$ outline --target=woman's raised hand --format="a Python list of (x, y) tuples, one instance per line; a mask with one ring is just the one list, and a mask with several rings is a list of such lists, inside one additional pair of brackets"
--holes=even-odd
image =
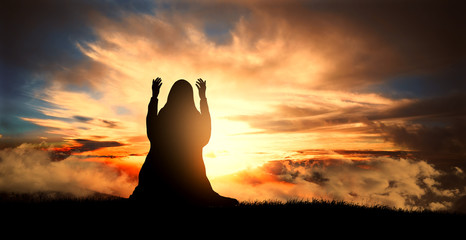
[(202, 99), (206, 99), (206, 81), (205, 81), (200, 78), (199, 78), (196, 83), (196, 87), (198, 88), (199, 92), (199, 97)]
[(160, 90), (160, 89), (162, 85), (162, 79), (159, 77), (155, 78), (157, 79), (153, 79), (152, 86), (152, 96), (154, 97), (158, 97)]

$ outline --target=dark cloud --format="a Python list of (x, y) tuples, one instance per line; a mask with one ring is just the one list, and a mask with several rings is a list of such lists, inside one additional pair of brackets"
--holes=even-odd
[(217, 44), (226, 44), (231, 43), (231, 36), (230, 32), (241, 17), (247, 17), (250, 13), (250, 9), (242, 3), (233, 1), (173, 1), (171, 8), (163, 12), (175, 15), (181, 15), (186, 19), (190, 19), (191, 24), (195, 25), (204, 31), (207, 36)]
[[(54, 161), (60, 161), (66, 159), (74, 153), (80, 153), (97, 150), (104, 148), (124, 146), (125, 144), (115, 141), (99, 141), (84, 139), (73, 139), (71, 142), (71, 146), (69, 141), (65, 142), (63, 138), (47, 139), (48, 140), (40, 139), (23, 139), (17, 138), (9, 139), (3, 140), (5, 139), (0, 138), (0, 150), (5, 149), (11, 149), (16, 148), (22, 145), (26, 145), (30, 148), (34, 148), (48, 153), (51, 160)], [(110, 157), (108, 156), (98, 156), (101, 157)]]
[[(261, 129), (268, 133), (291, 132), (298, 132), (315, 130), (320, 127), (327, 127), (350, 123), (365, 121), (366, 118), (364, 114), (368, 111), (368, 108), (362, 107), (346, 109), (342, 109), (338, 107), (333, 107), (318, 109), (312, 107), (308, 108), (302, 107), (296, 107), (285, 105), (280, 105), (275, 108), (273, 113), (250, 115), (239, 115), (226, 117), (226, 119), (237, 121), (245, 121), (253, 128)], [(331, 113), (329, 115), (325, 113)]]
[[(451, 171), (452, 166), (466, 167), (466, 126), (464, 119), (466, 116), (466, 95), (460, 94), (413, 101), (388, 110), (388, 111), (378, 113), (368, 117), (369, 120), (376, 120), (365, 122), (370, 126), (380, 132), (383, 137), (392, 142), (397, 146), (404, 148), (418, 151), (422, 153), (424, 158), (445, 170)], [(384, 123), (385, 119), (406, 119), (401, 123)]]
[(92, 32), (89, 26), (91, 13), (94, 9), (90, 1), (68, 1), (68, 2), (48, 0), (36, 1), (8, 1), (2, 1), (1, 23), (2, 21), (1, 46), (2, 63), (14, 66), (19, 66), (25, 69), (38, 69), (56, 67), (56, 64), (63, 63), (69, 63), (73, 61), (80, 60), (82, 56), (74, 45), (77, 39), (87, 40), (92, 39)]
[(73, 116), (73, 118), (81, 122), (88, 122), (92, 120), (93, 120), (93, 118), (82, 116), (81, 116), (75, 115), (77, 116)]
[[(273, 106), (273, 111), (274, 112), (254, 115), (239, 115), (226, 117), (226, 119), (237, 121), (246, 121), (251, 127), (265, 130), (267, 132), (291, 132), (308, 131), (319, 127), (346, 123), (355, 122), (357, 121), (344, 115), (335, 116), (335, 113), (341, 112), (341, 109), (331, 106), (320, 105), (320, 107), (307, 107), (295, 106), (287, 104)], [(331, 116), (323, 115), (325, 114), (331, 114)], [(352, 108), (350, 112), (354, 112)]]
[(64, 84), (67, 90), (76, 91), (83, 91), (89, 92), (97, 96), (100, 94), (93, 89), (94, 84), (100, 81), (106, 77), (109, 73), (114, 72), (109, 67), (102, 63), (86, 58), (79, 62), (74, 64), (72, 68), (65, 68), (57, 69), (53, 74), (55, 81), (59, 81), (60, 83)]
[(421, 125), (415, 126), (409, 125), (405, 126), (380, 124), (381, 130), (385, 133), (387, 138), (394, 142), (397, 145), (411, 149), (427, 152), (444, 153), (453, 153), (466, 154), (466, 124), (463, 122), (457, 122), (447, 126), (429, 126)]
[(265, 131), (270, 133), (285, 132), (293, 132), (306, 131), (319, 126), (323, 125), (323, 121), (315, 121), (307, 119), (281, 119), (276, 117), (272, 118), (271, 115), (261, 114), (263, 115), (244, 115), (230, 116), (225, 118), (229, 120), (240, 121), (244, 121), (248, 123), (252, 128), (261, 129)]
[[(368, 126), (372, 128), (388, 141), (393, 142), (395, 146), (404, 149), (408, 149), (416, 151), (419, 159), (422, 159), (433, 165), (444, 173), (438, 180), (445, 186), (455, 186), (458, 184), (466, 184), (465, 178), (459, 178), (456, 174), (457, 169), (466, 169), (466, 125), (464, 120), (466, 116), (466, 99), (464, 95), (453, 95), (414, 101), (392, 109), (383, 113), (372, 115), (377, 121), (367, 121)], [(384, 122), (385, 119), (395, 119), (398, 118), (406, 119), (402, 122), (396, 123)]]
[[(367, 150), (332, 150), (337, 153), (345, 156), (356, 157), (361, 157), (365, 158), (374, 157), (389, 157), (395, 159), (407, 158), (411, 158), (413, 157), (413, 153), (408, 151), (387, 151)], [(304, 149), (301, 153), (302, 153), (306, 152), (305, 151)]]
[(124, 146), (124, 144), (114, 141), (96, 141), (84, 139), (75, 139), (73, 140), (79, 144), (79, 146), (72, 147), (72, 151), (79, 152), (84, 152), (97, 150), (102, 148), (113, 147)]
[[(125, 144), (119, 142), (113, 141), (98, 141), (83, 139), (74, 139), (72, 143), (74, 144), (70, 146), (65, 145), (60, 147), (50, 148), (50, 146), (46, 146), (46, 147), (39, 145), (39, 149), (47, 150), (49, 156), (52, 161), (60, 161), (64, 160), (70, 156), (74, 153), (80, 153), (97, 150), (104, 148), (124, 146)], [(113, 156), (102, 156), (85, 156), (88, 157), (100, 157), (109, 158)], [(44, 141), (42, 145), (46, 144)]]
[(444, 120), (452, 120), (457, 118), (466, 117), (466, 96), (463, 92), (459, 94), (457, 94), (435, 97), (433, 98), (417, 99), (411, 101), (389, 109), (382, 112), (374, 112), (367, 116), (369, 120), (381, 120), (397, 118), (409, 118), (432, 119), (433, 121)]
[(300, 107), (285, 105), (277, 105), (272, 113), (268, 113), (253, 115), (239, 115), (226, 117), (231, 120), (248, 122), (251, 127), (265, 130), (267, 132), (288, 132), (311, 131), (319, 127), (329, 127), (343, 124), (354, 123), (363, 123), (368, 125), (368, 129), (374, 127), (374, 122), (380, 122), (399, 119), (405, 121), (409, 120), (422, 125), (440, 125), (439, 128), (444, 127), (459, 130), (455, 127), (466, 115), (466, 95), (462, 94), (452, 94), (454, 95), (443, 96), (432, 98), (418, 99), (406, 102), (402, 102), (392, 107), (381, 107), (377, 105), (365, 104), (359, 104), (356, 106), (345, 107), (329, 105), (324, 105), (317, 109), (314, 107)]
[(150, 1), (115, 1), (105, 2), (86, 0), (81, 1), (75, 0), (68, 1), (48, 0), (29, 1), (25, 0), (6, 0), (1, 3), (0, 21), (1, 25), (1, 58), (3, 64), (16, 65), (28, 69), (48, 69), (62, 66), (82, 60), (83, 56), (76, 46), (76, 42), (95, 40), (92, 24), (99, 20), (99, 16), (104, 16), (112, 18), (121, 18), (124, 12), (149, 12), (152, 8)]
[(278, 112), (282, 113), (282, 116), (287, 117), (305, 117), (314, 116), (322, 114), (331, 112), (331, 110), (322, 106), (318, 108), (309, 108), (301, 107), (286, 105), (277, 105), (276, 108)]
[(412, 99), (430, 97), (438, 97), (444, 95), (451, 95), (464, 93), (466, 90), (466, 82), (463, 80), (466, 79), (466, 74), (464, 68), (466, 61), (459, 61), (458, 63), (450, 65), (444, 69), (429, 75), (425, 74), (421, 74), (417, 75), (407, 74), (403, 76), (396, 76), (384, 82), (372, 84), (360, 90), (362, 92), (372, 92), (394, 99), (402, 99), (407, 98)]
[[(279, 34), (284, 34), (295, 42), (302, 43), (300, 51), (315, 51), (323, 52), (323, 58), (331, 60), (335, 70), (324, 74), (319, 87), (329, 89), (337, 87), (344, 87), (355, 89), (365, 85), (384, 82), (404, 76), (436, 74), (454, 66), (450, 71), (457, 71), (464, 68), (465, 60), (465, 33), (463, 24), (466, 20), (460, 9), (461, 1), (375, 1), (358, 0), (356, 1), (291, 1), (276, 3), (271, 3), (266, 1), (250, 4), (254, 14), (247, 26), (250, 30), (249, 37), (251, 42), (257, 42), (262, 39), (273, 38)], [(455, 79), (451, 85), (458, 83), (463, 80)], [(432, 81), (436, 85), (443, 85)]]
[(105, 126), (109, 128), (114, 128), (118, 126), (118, 123), (116, 121), (104, 120), (101, 119), (100, 121), (103, 123), (104, 123)]
[(452, 209), (454, 211), (462, 213), (466, 213), (466, 195), (460, 198), (453, 204)]
[[(103, 119), (98, 119), (97, 123), (95, 122), (90, 122), (94, 120), (94, 118), (82, 116), (75, 115), (74, 117), (73, 115), (73, 119), (77, 120), (77, 121), (86, 123), (95, 124), (109, 128), (118, 128), (119, 126), (119, 125), (118, 121), (107, 120)], [(102, 138), (101, 136), (97, 136), (97, 138)]]
[(421, 66), (424, 68), (432, 63), (450, 62), (459, 59), (464, 59), (464, 46), (465, 33), (461, 22), (464, 22), (465, 17), (461, 10), (461, 6), (464, 6), (461, 1), (440, 1), (436, 0), (420, 1), (393, 1), (385, 0), (376, 2), (363, 0), (342, 3), (345, 1), (336, 1), (335, 12), (339, 12), (343, 17), (352, 21), (355, 27), (385, 43), (392, 46), (406, 57), (417, 60), (416, 62), (409, 62), (414, 66)]
[(466, 185), (466, 179), (462, 174), (458, 175), (458, 172), (462, 173), (466, 167), (466, 124), (462, 121), (458, 121), (445, 126), (432, 126), (406, 123), (402, 125), (388, 125), (381, 123), (377, 124), (382, 136), (387, 140), (392, 142), (398, 147), (417, 151), (418, 158), (424, 160), (439, 169), (443, 174), (439, 177), (439, 181), (445, 186), (449, 186)]
[[(311, 117), (316, 115), (313, 109), (303, 110), (306, 109), (301, 107), (295, 109), (289, 108), (290, 111), (282, 111), (287, 108), (278, 107), (279, 110), (270, 114), (244, 115), (228, 116), (226, 119), (237, 121), (243, 121), (248, 123), (253, 128), (260, 129), (267, 133), (294, 132), (298, 132), (313, 131), (320, 127), (327, 127), (343, 124), (359, 122), (364, 119), (362, 115), (354, 114), (344, 114), (337, 116), (335, 114), (339, 113), (339, 109), (331, 110), (333, 116), (321, 116)], [(300, 110), (296, 113), (296, 109)]]

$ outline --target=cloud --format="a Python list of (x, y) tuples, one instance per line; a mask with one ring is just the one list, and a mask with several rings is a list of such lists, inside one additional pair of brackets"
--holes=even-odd
[(394, 143), (394, 145), (402, 149), (406, 149), (418, 151), (426, 161), (433, 164), (437, 167), (452, 174), (454, 173), (454, 167), (466, 168), (466, 161), (463, 160), (466, 155), (466, 126), (463, 119), (466, 115), (466, 105), (464, 104), (466, 97), (464, 94), (454, 94), (439, 97), (413, 100), (388, 109), (382, 112), (375, 112), (367, 118), (366, 124), (382, 135), (386, 140)]
[[(173, 55), (186, 64), (185, 68), (192, 66), (200, 72), (208, 68), (222, 69), (234, 73), (239, 80), (247, 76), (256, 79), (249, 84), (260, 84), (274, 79), (280, 83), (289, 78), (307, 88), (316, 87), (330, 89), (344, 87), (356, 88), (366, 84), (384, 81), (393, 74), (418, 69), (421, 61), (431, 61), (433, 65), (445, 57), (431, 56), (427, 57), (416, 54), (406, 54), (405, 44), (410, 46), (420, 53), (433, 53), (432, 49), (441, 48), (434, 53), (445, 55), (442, 42), (431, 42), (430, 37), (423, 37), (437, 34), (440, 28), (429, 28), (427, 23), (441, 21), (443, 25), (452, 26), (451, 16), (442, 12), (442, 18), (419, 20), (418, 15), (426, 12), (435, 13), (439, 9), (426, 4), (420, 9), (411, 9), (409, 5), (384, 2), (383, 7), (362, 1), (360, 9), (350, 6), (358, 3), (345, 4), (341, 2), (331, 1), (327, 3), (308, 3), (301, 1), (270, 3), (266, 1), (257, 1), (253, 3), (230, 2), (223, 4), (203, 2), (194, 4), (184, 3), (173, 4), (172, 8), (155, 10), (156, 15), (140, 15), (128, 14), (123, 21), (115, 21), (101, 17), (94, 28), (99, 40), (91, 44), (81, 44), (82, 48), (91, 53), (99, 53), (103, 50), (117, 50), (128, 42), (133, 42), (133, 48), (124, 48), (136, 53), (142, 59), (149, 61), (156, 57), (168, 61)], [(230, 40), (219, 46), (204, 28), (214, 21), (212, 16), (216, 16), (215, 22), (226, 26)], [(448, 30), (449, 35), (448, 40), (456, 40), (453, 30)], [(395, 16), (388, 9), (401, 10), (401, 14)], [(189, 60), (200, 53), (204, 56), (193, 62)], [(144, 39), (152, 41), (149, 45), (139, 45)], [(405, 34), (416, 28), (421, 34)], [(387, 41), (383, 36), (389, 35), (395, 41)], [(120, 40), (114, 36), (115, 32), (121, 35)], [(429, 43), (424, 46), (418, 42)], [(219, 9), (217, 5), (226, 5)], [(140, 47), (134, 48), (136, 42)], [(138, 52), (138, 48), (146, 52)]]
[(256, 113), (249, 115), (232, 115), (224, 117), (233, 121), (242, 121), (246, 122), (253, 128), (264, 130), (266, 132), (275, 133), (286, 132), (290, 133), (294, 132), (319, 131), (325, 128), (331, 128), (337, 126), (343, 126), (347, 125), (352, 128), (356, 124), (364, 123), (375, 114), (382, 113), (390, 109), (394, 106), (402, 105), (404, 100), (393, 100), (374, 94), (361, 94), (338, 91), (309, 91), (310, 95), (303, 99), (297, 99), (284, 103), (277, 104), (263, 110), (263, 113)]
[(374, 112), (368, 116), (368, 120), (382, 120), (398, 118), (414, 119), (432, 119), (432, 121), (450, 121), (466, 116), (466, 96), (463, 92), (458, 94), (453, 94), (434, 97), (421, 98), (404, 101), (400, 101), (400, 103), (387, 109), (384, 111)]
[(79, 121), (84, 122), (88, 122), (92, 120), (93, 120), (93, 118), (82, 116), (77, 115), (73, 116), (73, 118)]
[(89, 21), (89, 15), (94, 7), (89, 2), (81, 1), (73, 1), (66, 4), (59, 1), (36, 1), (32, 2), (20, 1), (4, 1), (2, 4), (2, 15), (1, 13), (2, 31), (2, 59), (7, 63), (14, 66), (19, 66), (28, 69), (54, 68), (59, 61), (70, 63), (79, 59), (73, 58), (73, 52), (76, 58), (77, 49), (68, 48), (71, 44), (67, 41), (60, 41), (67, 36), (73, 38), (89, 36), (91, 33), (88, 27)]
[(466, 153), (466, 140), (465, 135), (466, 126), (462, 121), (458, 120), (450, 122), (446, 125), (426, 125), (411, 123), (406, 123), (402, 125), (396, 124), (384, 124), (382, 123), (376, 124), (382, 133), (388, 140), (393, 142), (397, 146), (401, 148), (416, 150), (418, 156), (444, 173), (438, 179), (443, 186), (450, 187), (462, 186), (466, 185), (466, 180), (463, 172), (466, 168), (466, 163), (465, 159)]
[[(329, 159), (287, 160), (271, 161), (257, 168), (245, 170), (230, 176), (212, 180), (214, 188), (223, 194), (228, 194), (243, 200), (260, 200), (271, 199), (286, 200), (296, 198), (301, 199), (320, 198), (330, 200), (341, 200), (364, 205), (380, 204), (398, 208), (412, 209), (412, 208), (437, 210), (446, 209), (464, 193), (461, 185), (457, 185), (453, 188), (445, 188), (437, 179), (443, 174), (425, 161), (403, 157), (395, 158), (381, 155), (376, 152), (376, 154), (355, 160), (355, 156), (348, 156), (332, 153), (337, 158)], [(229, 184), (236, 186), (233, 188), (225, 188)]]
[(463, 122), (459, 121), (445, 126), (428, 126), (416, 124), (402, 126), (398, 125), (390, 125), (380, 124), (379, 126), (387, 138), (399, 146), (408, 148), (409, 149), (417, 150), (429, 153), (445, 153), (460, 154), (464, 155), (466, 152), (466, 126)]
[(7, 0), (2, 2), (0, 18), (1, 22), (1, 59), (6, 63), (29, 70), (33, 69), (52, 70), (81, 61), (83, 56), (75, 46), (75, 41), (81, 41), (96, 40), (91, 26), (102, 16), (115, 19), (122, 17), (124, 12), (150, 12), (153, 6), (149, 1), (141, 1), (129, 3), (112, 1), (107, 3), (86, 0), (80, 1), (73, 0), (65, 3), (58, 0), (47, 0), (29, 1), (21, 0), (15, 1)]
[[(99, 157), (104, 158), (123, 157), (116, 155), (107, 155), (113, 153), (111, 152), (104, 151), (105, 154), (100, 153), (97, 151), (105, 148), (126, 146), (126, 145), (116, 141), (97, 141), (85, 139), (72, 139), (60, 144), (49, 144), (45, 142), (41, 142), (40, 144), (34, 144), (38, 146), (38, 149), (48, 151), (50, 159), (53, 161), (60, 161), (65, 159), (73, 155), (78, 155), (82, 157)], [(117, 152), (119, 150), (114, 150)]]
[(80, 145), (72, 147), (73, 150), (76, 151), (82, 152), (91, 151), (97, 150), (102, 148), (113, 147), (123, 146), (125, 145), (115, 141), (96, 141), (84, 139), (75, 139), (73, 140), (79, 144)]
[[(0, 94), (2, 99), (0, 103), (0, 131), (6, 136), (16, 137), (23, 134), (30, 135), (45, 130), (17, 117), (42, 118), (46, 117), (37, 111), (37, 107), (51, 107), (35, 95), (54, 84), (54, 76), (60, 72), (64, 72), (77, 66), (85, 66), (94, 74), (98, 73), (100, 66), (96, 63), (89, 63), (90, 59), (82, 53), (75, 44), (84, 41), (95, 41), (96, 37), (92, 28), (96, 21), (99, 21), (99, 15), (114, 19), (119, 19), (127, 12), (149, 13), (154, 6), (153, 1), (113, 1), (103, 2), (88, 0), (79, 1), (73, 0), (65, 2), (56, 0), (18, 1), (7, 0), (0, 3), (0, 62), (1, 79), (0, 84)], [(92, 76), (74, 70), (72, 74), (68, 74), (62, 81), (82, 88), (92, 86), (92, 81), (101, 76)]]
[(286, 38), (283, 48), (289, 50), (281, 53), (283, 62), (290, 61), (289, 57), (297, 51), (310, 54), (306, 57), (308, 68), (304, 66), (296, 70), (302, 72), (319, 64), (320, 68), (317, 74), (308, 75), (308, 86), (330, 89), (345, 87), (352, 89), (368, 84), (386, 81), (395, 75), (432, 73), (447, 65), (464, 60), (464, 46), (459, 39), (465, 39), (457, 20), (465, 18), (456, 7), (459, 1), (423, 1), (422, 5), (414, 1), (409, 2), (379, 1), (375, 3), (363, 0), (349, 2), (339, 1), (294, 1), (280, 2), (256, 1), (248, 5), (251, 9), (251, 15), (241, 26), (241, 37), (253, 46), (262, 41), (275, 41)]
[(114, 128), (118, 126), (117, 121), (103, 120), (99, 120), (106, 125), (106, 127), (110, 128)]
[(41, 191), (56, 191), (73, 194), (77, 196), (84, 196), (93, 192), (98, 192), (127, 197), (130, 195), (135, 186), (135, 182), (124, 172), (120, 171), (116, 168), (101, 162), (83, 161), (76, 157), (71, 156), (62, 161), (52, 161), (47, 151), (41, 150), (34, 145), (25, 143), (15, 148), (8, 148), (0, 150), (0, 172), (2, 172), (0, 179), (0, 191), (5, 192), (12, 192), (29, 193)]
[[(417, 150), (425, 153), (428, 159), (444, 154), (459, 154), (455, 164), (463, 167), (465, 163), (461, 159), (466, 152), (465, 127), (462, 120), (466, 115), (465, 103), (466, 99), (464, 94), (457, 94), (421, 99), (408, 99), (376, 101), (376, 99), (358, 100), (359, 96), (355, 95), (349, 98), (343, 95), (334, 97), (332, 102), (325, 99), (316, 104), (316, 100), (296, 106), (284, 105), (278, 105), (267, 112), (258, 114), (246, 115), (226, 116), (228, 120), (246, 122), (253, 128), (260, 130), (264, 133), (297, 133), (308, 132), (323, 133), (331, 131), (336, 132), (344, 132), (371, 136), (377, 135), (399, 148), (407, 150)], [(452, 155), (447, 158), (452, 159)]]

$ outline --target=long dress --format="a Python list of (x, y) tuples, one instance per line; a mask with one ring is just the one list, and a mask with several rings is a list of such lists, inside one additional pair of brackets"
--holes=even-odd
[(200, 104), (201, 114), (193, 107), (172, 106), (167, 103), (157, 116), (158, 101), (156, 98), (151, 98), (146, 119), (147, 135), (152, 145), (139, 174), (139, 183), (130, 198), (163, 202), (173, 204), (218, 205), (234, 205), (239, 202), (235, 199), (224, 197), (214, 191), (207, 177), (202, 155), (202, 149), (209, 141), (211, 133), (211, 121), (207, 99), (202, 99)]

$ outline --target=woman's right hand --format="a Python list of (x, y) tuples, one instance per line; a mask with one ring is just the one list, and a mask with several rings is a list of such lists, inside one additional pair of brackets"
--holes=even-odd
[(153, 78), (152, 87), (152, 96), (154, 97), (158, 97), (160, 90), (160, 89), (162, 85), (162, 81), (161, 83), (162, 79), (159, 77), (158, 77), (154, 80)]

